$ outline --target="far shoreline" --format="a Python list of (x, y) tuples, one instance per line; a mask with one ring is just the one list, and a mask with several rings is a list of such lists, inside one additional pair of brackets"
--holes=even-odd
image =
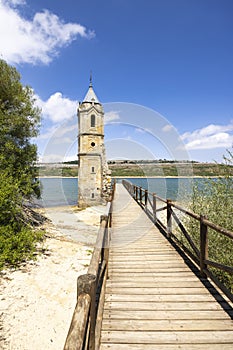
[[(224, 177), (220, 175), (205, 176), (207, 175), (200, 176), (196, 175), (198, 176), (193, 175), (195, 176), (113, 176), (110, 178), (115, 179), (119, 179), (142, 178), (147, 179), (152, 178), (150, 179), (156, 178), (154, 179), (159, 178), (161, 179), (166, 178), (191, 178), (189, 179), (196, 178), (211, 178)], [(39, 176), (38, 179), (49, 178), (54, 179), (58, 178), (59, 179), (78, 179), (78, 176), (49, 176), (43, 175), (45, 176)]]

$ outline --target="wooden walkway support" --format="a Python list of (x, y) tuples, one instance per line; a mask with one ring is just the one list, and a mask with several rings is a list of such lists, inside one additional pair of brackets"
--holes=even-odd
[(185, 255), (179, 254), (176, 250), (154, 225), (145, 213), (121, 184), (117, 184), (113, 205), (111, 239), (108, 264), (108, 278), (106, 282), (106, 287), (100, 345), (100, 349), (104, 350), (108, 349), (117, 350), (129, 349), (172, 350), (178, 349), (185, 350), (228, 350), (233, 349), (233, 311), (230, 302), (218, 292), (214, 286), (199, 274), (197, 269)]

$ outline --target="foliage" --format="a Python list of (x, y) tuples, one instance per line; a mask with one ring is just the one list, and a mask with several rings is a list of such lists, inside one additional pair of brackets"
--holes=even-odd
[(20, 80), (20, 76), (16, 69), (10, 66), (4, 61), (0, 59), (0, 137), (0, 171), (8, 169), (12, 176), (19, 181), (20, 189), (23, 195), (29, 198), (34, 194), (39, 195), (39, 185), (34, 181), (36, 173), (34, 165), (37, 159), (37, 150), (35, 145), (30, 142), (32, 137), (37, 137), (40, 119), (40, 112), (38, 108), (34, 106), (35, 100), (33, 96), (33, 92), (31, 88), (27, 86), (23, 86)]
[[(233, 153), (228, 149), (227, 155), (223, 157), (223, 163), (219, 167), (219, 173), (222, 175), (215, 178), (205, 180), (202, 186), (195, 185), (193, 191), (190, 209), (195, 213), (205, 215), (208, 219), (210, 221), (233, 232), (233, 218), (232, 214), (233, 210), (233, 179), (232, 175), (233, 157)], [(208, 243), (209, 251), (209, 258), (214, 261), (230, 266), (233, 266), (233, 241), (229, 238), (209, 228), (209, 245)], [(199, 223), (195, 220), (189, 220), (186, 224), (187, 228), (197, 245), (199, 247)], [(218, 269), (212, 269), (212, 270), (222, 282), (226, 284), (227, 287), (233, 291), (233, 276)]]
[(42, 241), (43, 237), (43, 233), (40, 231), (32, 230), (30, 226), (26, 225), (22, 226), (15, 231), (14, 227), (10, 225), (0, 226), (0, 270), (5, 266), (9, 265), (13, 266), (17, 266), (23, 261), (27, 259), (31, 259), (34, 257), (34, 253), (36, 249), (36, 242)]
[(30, 87), (22, 85), (19, 74), (15, 68), (10, 66), (4, 61), (0, 59), (0, 166), (0, 269), (5, 264), (16, 264), (28, 257), (31, 257), (36, 246), (36, 242), (41, 238), (41, 234), (32, 230), (29, 220), (25, 211), (25, 205), (34, 195), (39, 196), (39, 184), (35, 179), (36, 171), (34, 166), (37, 158), (37, 153), (36, 146), (30, 143), (31, 138), (36, 136), (38, 132), (40, 117), (40, 111), (34, 105), (33, 91)]

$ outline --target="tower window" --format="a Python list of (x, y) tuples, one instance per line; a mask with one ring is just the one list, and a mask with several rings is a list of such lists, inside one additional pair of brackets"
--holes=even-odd
[(91, 142), (91, 146), (94, 147), (95, 146), (95, 142)]
[(95, 115), (91, 115), (91, 127), (95, 127), (96, 122), (95, 118), (96, 120)]
[(91, 169), (93, 170), (91, 170), (93, 174), (95, 172), (95, 168), (93, 167)]
[(92, 193), (91, 196), (92, 200), (94, 197), (94, 193)]

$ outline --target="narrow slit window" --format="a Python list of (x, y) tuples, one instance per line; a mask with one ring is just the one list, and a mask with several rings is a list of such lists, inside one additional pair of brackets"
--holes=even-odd
[(91, 115), (91, 127), (95, 127), (96, 120), (95, 115)]
[(95, 168), (93, 167), (91, 169), (93, 170), (91, 170), (93, 174), (95, 172)]
[(91, 196), (92, 200), (94, 197), (94, 193), (92, 193)]

